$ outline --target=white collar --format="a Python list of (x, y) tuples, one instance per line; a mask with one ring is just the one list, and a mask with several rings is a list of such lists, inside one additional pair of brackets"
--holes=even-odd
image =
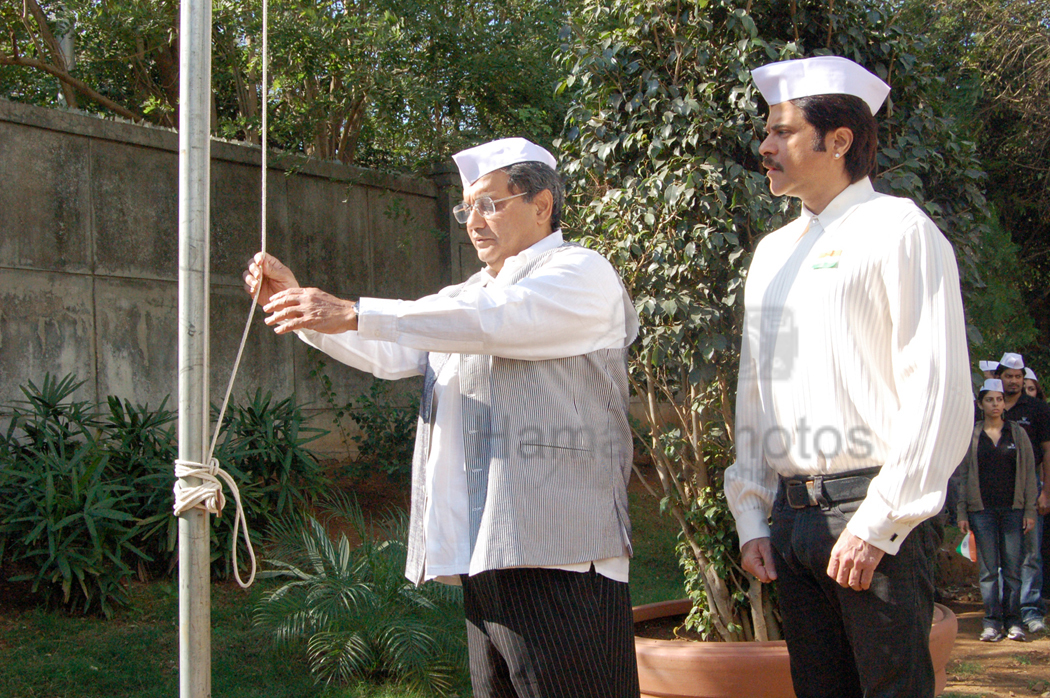
[(814, 214), (803, 205), (800, 218), (805, 220), (807, 225), (811, 219), (816, 218), (824, 230), (828, 230), (833, 224), (846, 216), (855, 205), (868, 201), (877, 195), (868, 176), (848, 186), (829, 203), (820, 214)]

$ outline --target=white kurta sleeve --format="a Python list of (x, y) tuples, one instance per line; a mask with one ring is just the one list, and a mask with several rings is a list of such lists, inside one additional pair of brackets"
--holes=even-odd
[(963, 311), (956, 260), (950, 244), (931, 221), (917, 211), (904, 219), (905, 229), (883, 260), (882, 275), (891, 313), (892, 335), (890, 350), (898, 409), (893, 419), (889, 451), (880, 473), (872, 482), (867, 495), (847, 527), (854, 534), (890, 554), (895, 554), (911, 529), (938, 512), (943, 504), (947, 481), (964, 454), (972, 428), (972, 398), (970, 392), (969, 363)]
[(727, 501), (736, 523), (740, 546), (753, 539), (769, 536), (768, 519), (776, 492), (778, 479), (776, 472), (765, 462), (762, 450), (761, 400), (759, 386), (759, 370), (752, 342), (759, 342), (759, 327), (745, 314), (742, 336), (734, 431), (736, 461), (725, 470), (724, 484)]
[(358, 333), (365, 339), (385, 341), (425, 351), (482, 354), (522, 360), (545, 360), (585, 354), (599, 349), (626, 346), (633, 337), (625, 337), (625, 293), (612, 266), (597, 253), (581, 248), (573, 248), (560, 252), (524, 279), (510, 285), (501, 284), (499, 278), (486, 285), (477, 284), (466, 287), (453, 298), (440, 294), (413, 301), (361, 298)]
[(380, 379), (393, 380), (424, 374), (426, 368), (427, 352), (397, 345), (389, 342), (369, 341), (361, 338), (358, 332), (353, 331), (337, 334), (325, 334), (310, 330), (299, 330), (295, 333), (305, 342), (344, 364), (369, 373)]

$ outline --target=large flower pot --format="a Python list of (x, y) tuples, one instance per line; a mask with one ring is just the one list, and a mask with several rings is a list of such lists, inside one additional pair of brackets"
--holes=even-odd
[[(784, 641), (739, 643), (672, 641), (635, 637), (636, 650), (642, 698), (796, 698), (791, 684), (788, 654)], [(936, 604), (931, 631), (930, 644), (938, 694), (944, 689), (947, 679), (945, 669), (958, 628), (957, 618), (949, 608)], [(636, 606), (633, 619), (636, 623), (663, 617), (687, 614), (693, 604), (689, 599)]]

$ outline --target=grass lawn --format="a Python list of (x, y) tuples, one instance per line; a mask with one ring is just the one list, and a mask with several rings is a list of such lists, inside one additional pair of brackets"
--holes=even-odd
[[(112, 620), (76, 617), (38, 610), (11, 610), (0, 613), (0, 698), (172, 698), (179, 695), (178, 656), (178, 609), (177, 586), (169, 580), (131, 587), (132, 607), (117, 612)], [(267, 638), (251, 626), (252, 607), (266, 588), (263, 581), (246, 593), (230, 583), (212, 585), (212, 690), (216, 698), (411, 698), (412, 694), (398, 687), (379, 687), (365, 683), (352, 687), (327, 688), (313, 684), (303, 657), (274, 651)], [(635, 605), (684, 596), (675, 548), (677, 530), (672, 520), (659, 515), (655, 501), (647, 495), (631, 492), (635, 553), (631, 568), (631, 591)]]

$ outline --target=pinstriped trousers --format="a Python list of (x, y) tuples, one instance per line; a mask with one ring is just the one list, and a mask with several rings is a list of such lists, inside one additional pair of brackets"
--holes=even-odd
[(628, 585), (597, 574), (592, 567), (587, 573), (531, 568), (494, 570), (462, 577), (471, 675), (475, 698), (637, 698), (640, 694), (634, 645), (633, 618)]

